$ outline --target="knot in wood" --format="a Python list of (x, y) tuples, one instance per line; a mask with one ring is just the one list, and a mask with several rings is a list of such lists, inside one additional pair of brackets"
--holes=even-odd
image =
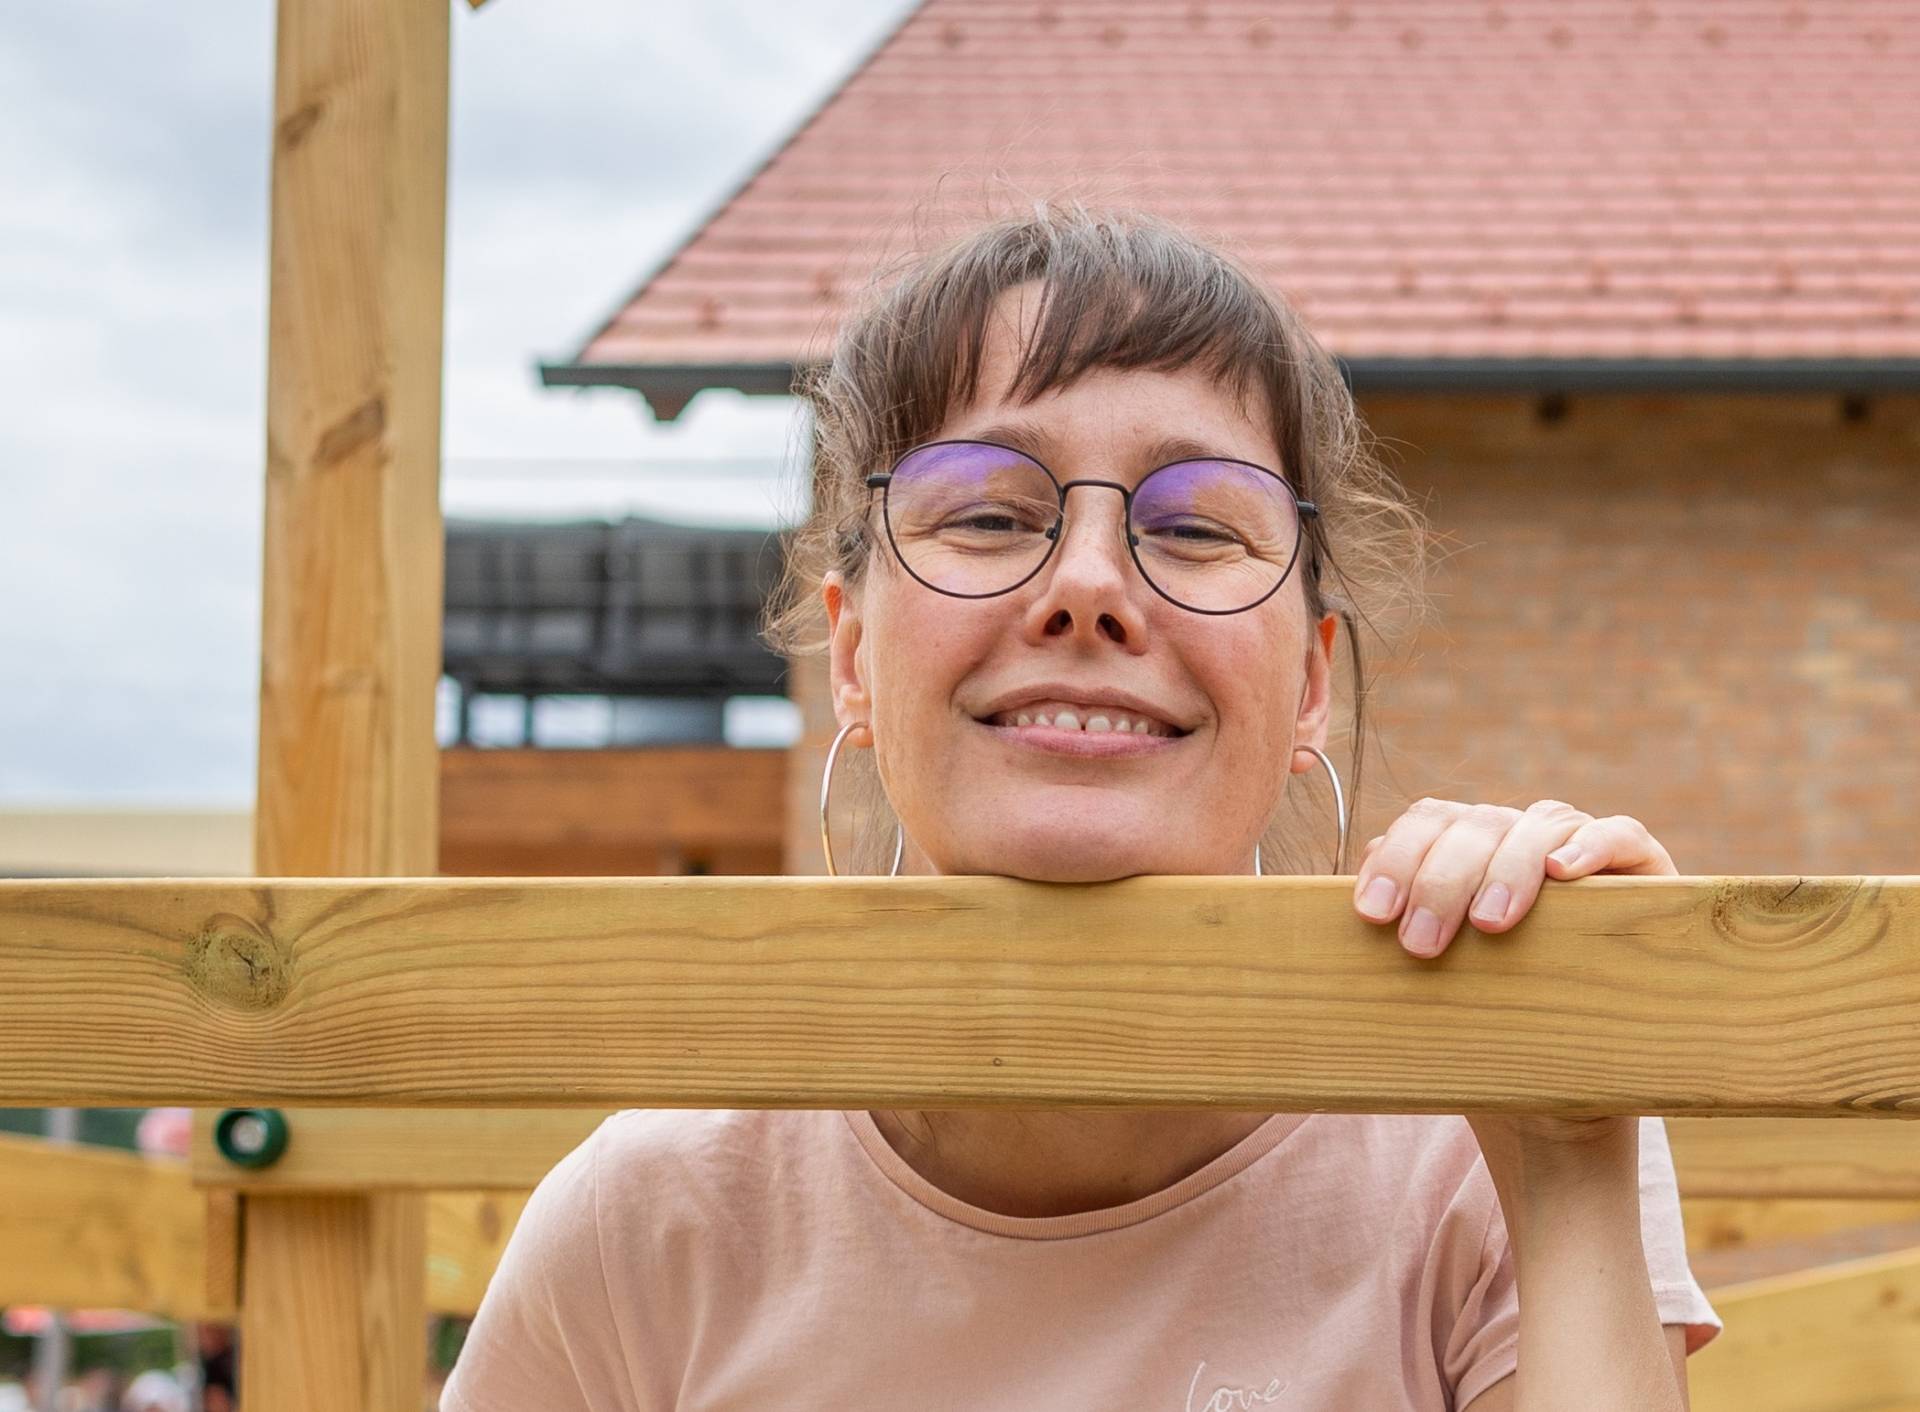
[(287, 947), (250, 920), (224, 913), (210, 919), (189, 942), (186, 958), (187, 978), (194, 989), (211, 1000), (240, 1010), (268, 1010), (278, 1005), (291, 989), (292, 963)]
[(1711, 908), (1712, 925), (1719, 934), (1749, 947), (1791, 949), (1822, 941), (1849, 922), (1872, 921), (1856, 915), (1861, 890), (1858, 878), (1804, 878), (1788, 876), (1727, 880), (1716, 889)]

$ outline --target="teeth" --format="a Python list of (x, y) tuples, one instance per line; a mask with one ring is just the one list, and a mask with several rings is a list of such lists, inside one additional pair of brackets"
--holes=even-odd
[(994, 719), (1012, 726), (1034, 725), (1062, 730), (1102, 733), (1116, 732), (1164, 737), (1172, 733), (1167, 727), (1148, 718), (1133, 719), (1121, 714), (1092, 713), (1083, 721), (1077, 711), (1063, 708), (1051, 716), (1043, 711), (1024, 710), (1002, 714)]

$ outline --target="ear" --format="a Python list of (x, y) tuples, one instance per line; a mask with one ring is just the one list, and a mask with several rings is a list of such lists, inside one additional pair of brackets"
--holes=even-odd
[(1306, 653), (1306, 683), (1295, 728), (1296, 748), (1289, 772), (1297, 773), (1319, 767), (1318, 760), (1300, 747), (1308, 744), (1325, 749), (1332, 704), (1332, 661), (1339, 618), (1335, 613), (1328, 613), (1316, 625)]
[[(829, 681), (837, 726), (843, 727), (853, 722), (870, 721), (871, 701), (863, 676), (863, 664), (859, 650), (863, 640), (863, 624), (857, 599), (850, 593), (840, 570), (834, 569), (824, 575), (821, 592), (829, 623)], [(873, 745), (871, 727), (850, 733), (848, 743), (857, 747)]]

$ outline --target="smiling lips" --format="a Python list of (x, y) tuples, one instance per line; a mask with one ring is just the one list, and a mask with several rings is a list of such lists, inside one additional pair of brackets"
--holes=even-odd
[(1095, 705), (1079, 705), (1043, 701), (996, 713), (986, 719), (990, 725), (1004, 727), (1040, 726), (1068, 732), (1132, 734), (1171, 738), (1184, 733), (1163, 721), (1138, 711)]

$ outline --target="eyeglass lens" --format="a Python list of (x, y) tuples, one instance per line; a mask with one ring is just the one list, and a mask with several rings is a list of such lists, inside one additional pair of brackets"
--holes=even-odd
[[(895, 466), (884, 499), (887, 530), (900, 561), (916, 579), (942, 592), (974, 598), (1013, 590), (1042, 567), (1055, 541), (1049, 532), (1062, 517), (1059, 485), (1041, 464), (1012, 449), (977, 442), (950, 442), (920, 447)], [(1255, 466), (1233, 461), (1188, 460), (1159, 468), (1142, 480), (1131, 496), (1127, 528), (1134, 559), (1149, 583), (1168, 599), (1199, 612), (1231, 612), (1252, 606), (1271, 594), (1285, 577), (1299, 548), (1301, 518), (1293, 492), (1284, 480)]]

